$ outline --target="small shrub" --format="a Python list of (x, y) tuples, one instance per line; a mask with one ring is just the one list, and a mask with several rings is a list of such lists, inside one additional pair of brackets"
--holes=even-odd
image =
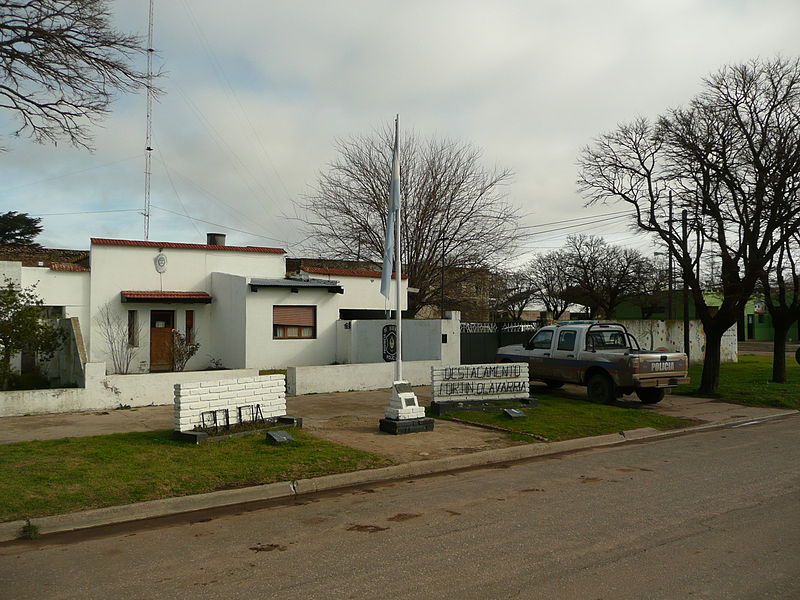
[(22, 374), (16, 372), (12, 372), (9, 378), (9, 389), (14, 390), (24, 390), (47, 389), (52, 387), (47, 377), (42, 374), (37, 366), (32, 371)]
[(37, 539), (40, 535), (39, 527), (36, 525), (31, 523), (30, 518), (25, 518), (26, 523), (20, 530), (18, 535), (19, 539), (26, 539), (30, 540)]
[(200, 347), (200, 343), (196, 341), (194, 336), (187, 336), (175, 329), (172, 330), (173, 339), (172, 352), (173, 365), (175, 371), (183, 371), (189, 360), (196, 354)]
[(226, 369), (223, 364), (222, 360), (209, 355), (209, 363), (208, 370), (224, 370)]

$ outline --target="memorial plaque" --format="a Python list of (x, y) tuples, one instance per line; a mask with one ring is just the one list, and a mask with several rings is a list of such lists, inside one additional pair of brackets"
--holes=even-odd
[(399, 382), (394, 384), (395, 389), (398, 394), (407, 393), (414, 393), (409, 383), (405, 382)]
[(509, 417), (513, 419), (527, 417), (526, 413), (521, 410), (517, 409), (509, 408), (511, 409), (504, 409), (504, 414)]
[(277, 445), (289, 442), (295, 441), (294, 439), (288, 432), (280, 430), (275, 431), (270, 431), (266, 433), (266, 441), (273, 445)]

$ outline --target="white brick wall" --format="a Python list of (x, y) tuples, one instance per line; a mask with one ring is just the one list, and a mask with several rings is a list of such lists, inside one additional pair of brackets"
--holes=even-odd
[[(227, 409), (230, 425), (238, 422), (238, 408), (258, 405), (264, 418), (286, 416), (286, 405), (285, 396), (286, 388), (284, 375), (270, 375), (177, 384), (174, 387), (174, 429), (180, 431), (189, 431), (202, 425), (202, 413), (210, 411), (221, 411)], [(248, 420), (251, 410), (243, 409), (244, 420)], [(218, 413), (218, 424), (224, 424), (224, 414)]]
[(431, 367), (432, 387), (432, 399), (437, 402), (476, 400), (506, 400), (523, 398), (529, 395), (529, 376), (527, 363), (490, 363), (437, 368)]

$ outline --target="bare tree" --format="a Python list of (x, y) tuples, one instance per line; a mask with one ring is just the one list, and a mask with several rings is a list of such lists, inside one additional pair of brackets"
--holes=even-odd
[(592, 308), (592, 312), (608, 319), (615, 317), (617, 307), (623, 302), (636, 295), (640, 289), (640, 274), (653, 268), (652, 263), (637, 250), (608, 244), (599, 236), (576, 235), (568, 237), (564, 251), (565, 267), (579, 293)]
[(497, 317), (501, 318), (505, 317), (517, 321), (521, 320), (523, 313), (534, 297), (535, 293), (527, 273), (524, 269), (515, 271), (507, 270), (495, 274), (491, 282), (493, 289), (493, 301), (494, 311)]
[(113, 93), (140, 90), (148, 85), (147, 74), (137, 70), (131, 64), (132, 59), (147, 52), (139, 37), (119, 32), (111, 26), (108, 0), (0, 0), (0, 107), (12, 111), (21, 122), (14, 135), (26, 134), (39, 142), (46, 141), (55, 143), (65, 136), (74, 146), (89, 147), (90, 136), (88, 126), (98, 121), (108, 112)]
[(114, 373), (125, 374), (129, 372), (130, 366), (138, 350), (137, 346), (142, 330), (142, 325), (138, 320), (135, 324), (129, 323), (127, 315), (114, 310), (112, 304), (108, 303), (100, 309), (95, 318), (95, 322), (102, 338), (105, 342), (111, 358)]
[(773, 348), (773, 368), (771, 381), (778, 383), (786, 383), (786, 342), (790, 327), (800, 319), (800, 270), (797, 257), (800, 253), (800, 234), (795, 231), (788, 242), (779, 249), (762, 275), (761, 282), (765, 304), (771, 317), (774, 329)]
[[(690, 292), (706, 336), (706, 351), (700, 391), (713, 394), (719, 385), (721, 339), (725, 331), (737, 322), (770, 260), (800, 225), (800, 59), (777, 58), (725, 67), (705, 80), (703, 91), (685, 107), (670, 110), (653, 125), (643, 118), (602, 135), (580, 153), (579, 185), (589, 202), (622, 201), (631, 205), (633, 220), (638, 228), (655, 234), (668, 247)], [(696, 269), (703, 253), (719, 256), (722, 305), (712, 310), (706, 302)], [(675, 213), (671, 210), (670, 195), (674, 196)]]
[(652, 260), (645, 258), (632, 266), (633, 272), (633, 292), (629, 299), (632, 303), (640, 308), (642, 319), (650, 319), (657, 312), (665, 312), (665, 306), (668, 300), (669, 290), (669, 270), (662, 265)]
[[(404, 136), (400, 144), (402, 214), (402, 269), (409, 274), (409, 285), (420, 290), (409, 296), (409, 311), (414, 315), (425, 305), (437, 305), (440, 296), (442, 263), (447, 274), (445, 288), (458, 289), (459, 285), (498, 266), (510, 255), (518, 239), (517, 212), (506, 199), (503, 189), (512, 176), (508, 170), (482, 167), (480, 150), (466, 143), (432, 139), (420, 142), (412, 132)], [(311, 249), (321, 256), (359, 260), (382, 261), (391, 175), (390, 171), (394, 128), (387, 127), (382, 132), (337, 141), (338, 157), (319, 175), (315, 190), (300, 203)]]
[(547, 312), (551, 313), (553, 319), (558, 319), (567, 309), (571, 303), (567, 297), (567, 291), (575, 283), (570, 271), (570, 262), (566, 252), (562, 250), (555, 250), (530, 261), (526, 266), (526, 273), (533, 291), (533, 300), (542, 305)]

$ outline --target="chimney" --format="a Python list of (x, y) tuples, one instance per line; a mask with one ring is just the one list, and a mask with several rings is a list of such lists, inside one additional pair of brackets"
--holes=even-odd
[(226, 238), (226, 234), (220, 233), (207, 233), (207, 245), (225, 246)]

